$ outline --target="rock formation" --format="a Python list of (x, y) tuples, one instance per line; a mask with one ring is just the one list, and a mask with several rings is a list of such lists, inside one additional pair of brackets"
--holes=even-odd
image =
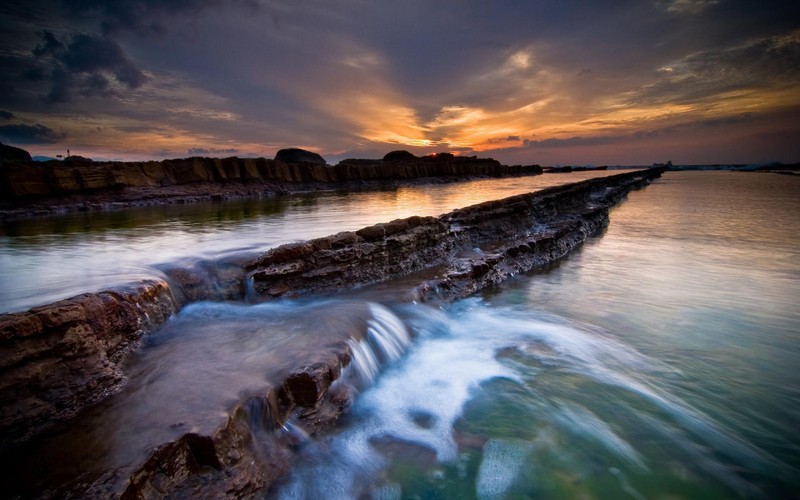
[[(243, 264), (230, 263), (223, 273), (205, 273), (202, 265), (180, 277), (180, 270), (169, 271), (177, 288), (173, 294), (166, 282), (155, 279), (127, 289), (83, 295), (24, 312), (0, 316), (0, 346), (5, 354), (0, 369), (0, 433), (5, 447), (34, 435), (56, 420), (68, 418), (79, 409), (109, 396), (121, 386), (121, 362), (146, 333), (166, 320), (180, 305), (175, 296), (193, 299), (228, 299), (245, 290), (247, 282), (262, 299), (334, 292), (410, 276), (416, 300), (449, 300), (466, 296), (517, 273), (547, 265), (562, 257), (608, 222), (608, 208), (636, 188), (661, 175), (663, 169), (651, 169), (590, 180), (459, 209), (439, 217), (411, 217), (317, 239), (277, 247)], [(186, 431), (176, 439), (151, 449), (145, 458), (130, 467), (112, 471), (78, 484), (66, 484), (49, 493), (55, 496), (93, 496), (131, 498), (171, 496), (251, 496), (262, 493), (286, 471), (293, 444), (291, 431), (283, 427), (291, 416), (310, 433), (330, 427), (351, 402), (348, 385), (337, 384), (352, 355), (350, 342), (339, 342), (325, 346), (264, 393), (237, 403), (211, 432)]]
[(0, 164), (7, 162), (28, 162), (32, 161), (31, 155), (26, 150), (0, 143)]
[[(254, 291), (265, 297), (297, 296), (310, 293), (322, 293), (379, 282), (440, 266), (443, 277), (434, 284), (426, 283), (420, 289), (420, 298), (431, 298), (434, 290), (448, 298), (462, 297), (512, 274), (526, 271), (561, 257), (607, 222), (607, 208), (633, 188), (647, 183), (662, 171), (655, 169), (620, 174), (557, 187), (459, 209), (439, 217), (409, 217), (327, 237), (284, 245), (271, 250), (246, 266)], [(477, 247), (481, 256), (461, 258), (461, 254), (474, 252)]]
[(275, 160), (277, 161), (289, 164), (308, 163), (318, 165), (327, 165), (327, 163), (323, 157), (316, 153), (298, 148), (289, 148), (280, 150), (276, 153)]
[(128, 353), (137, 348), (143, 334), (161, 324), (178, 309), (167, 282), (159, 280), (150, 280), (115, 290), (81, 295), (20, 313), (0, 314), (0, 348), (3, 354), (0, 364), (0, 440), (6, 444), (22, 440), (40, 431), (55, 421), (71, 417), (80, 409), (113, 393), (124, 382), (120, 365)]
[(50, 214), (59, 212), (96, 210), (168, 203), (205, 201), (282, 194), (320, 189), (343, 189), (384, 185), (388, 182), (399, 183), (440, 180), (527, 175), (542, 173), (539, 166), (505, 166), (494, 160), (446, 155), (419, 158), (412, 156), (404, 160), (345, 160), (334, 166), (327, 165), (316, 153), (296, 149), (280, 150), (276, 159), (254, 158), (193, 158), (140, 162), (93, 162), (89, 161), (11, 162), (0, 169), (0, 216), (13, 217)]
[(405, 150), (398, 150), (387, 153), (383, 158), (383, 161), (412, 161), (417, 160), (417, 157), (411, 153)]

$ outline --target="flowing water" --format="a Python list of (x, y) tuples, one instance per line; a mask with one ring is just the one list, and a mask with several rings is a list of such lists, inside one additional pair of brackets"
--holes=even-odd
[(380, 376), (373, 387), (361, 395), (345, 426), (331, 435), (307, 442), (291, 478), (273, 495), (278, 498), (640, 498), (796, 498), (800, 493), (800, 375), (797, 368), (800, 357), (800, 245), (800, 178), (737, 173), (671, 172), (612, 211), (609, 229), (550, 271), (517, 279), (484, 296), (462, 300), (438, 310), (416, 304), (395, 308), (410, 326), (416, 339), (407, 355)]
[[(482, 295), (444, 305), (385, 302), (368, 288), (351, 296), (249, 305), (200, 302), (186, 307), (156, 333), (130, 364), (126, 389), (28, 453), (31, 469), (39, 472), (43, 457), (51, 457), (48, 467), (66, 477), (94, 468), (121, 467), (142, 456), (148, 447), (192, 429), (201, 432), (214, 425), (232, 404), (261, 392), (295, 363), (336, 342), (349, 341), (354, 360), (343, 376), (361, 390), (352, 409), (335, 430), (312, 438), (290, 427), (300, 444), (291, 474), (268, 495), (275, 498), (795, 498), (800, 496), (800, 375), (797, 368), (800, 357), (800, 178), (767, 174), (712, 172), (669, 172), (644, 190), (634, 192), (612, 212), (609, 228), (550, 270), (514, 279)], [(434, 214), (482, 200), (470, 184), (435, 187), (406, 195), (396, 192), (320, 195), (262, 202), (257, 208), (230, 208), (237, 215), (202, 224), (190, 245), (208, 241), (212, 252), (228, 252), (350, 229), (419, 212)], [(155, 245), (168, 259), (185, 254), (181, 230), (172, 227)], [(493, 181), (486, 199), (514, 194), (516, 180)], [(288, 217), (303, 202), (316, 207), (299, 220)], [(113, 224), (101, 233), (107, 238), (127, 230)], [(97, 238), (97, 234), (63, 232), (79, 240)], [(125, 235), (124, 246), (136, 246), (140, 239)], [(167, 245), (169, 231), (176, 233), (178, 243)], [(277, 206), (272, 216), (264, 215), (269, 202)], [(66, 455), (51, 455), (53, 450), (74, 450)]]

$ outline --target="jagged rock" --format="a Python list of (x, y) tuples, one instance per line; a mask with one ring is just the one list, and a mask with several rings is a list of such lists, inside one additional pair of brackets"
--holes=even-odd
[(0, 143), (0, 162), (21, 162), (32, 161), (30, 153), (23, 149), (7, 145)]
[(338, 189), (410, 182), (467, 179), (479, 177), (534, 175), (541, 173), (539, 166), (505, 166), (492, 159), (454, 156), (447, 154), (421, 158), (401, 154), (407, 160), (345, 160), (334, 166), (327, 166), (324, 161), (292, 163), (262, 158), (244, 159), (233, 157), (220, 159), (199, 157), (143, 162), (86, 162), (82, 161), (46, 162), (6, 162), (0, 172), (0, 217), (66, 212), (185, 202), (207, 201), (280, 194), (311, 189)]
[(323, 157), (316, 153), (298, 148), (288, 148), (279, 150), (275, 156), (275, 160), (280, 162), (292, 164), (299, 163), (308, 163), (320, 165), (326, 165), (327, 163)]

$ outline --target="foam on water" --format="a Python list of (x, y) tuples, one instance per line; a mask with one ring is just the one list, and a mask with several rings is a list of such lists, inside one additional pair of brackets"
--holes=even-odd
[[(625, 492), (637, 498), (639, 492), (630, 484), (629, 475), (648, 475), (656, 464), (648, 464), (648, 458), (610, 416), (571, 400), (578, 396), (567, 393), (555, 397), (536, 391), (541, 370), (569, 373), (625, 394), (617, 409), (631, 418), (658, 428), (690, 456), (701, 457), (700, 470), (711, 473), (742, 495), (755, 492), (735, 473), (736, 464), (763, 466), (775, 462), (766, 453), (747, 443), (709, 417), (686, 403), (657, 381), (670, 368), (642, 354), (600, 330), (559, 319), (538, 317), (528, 310), (488, 306), (477, 299), (468, 299), (441, 311), (425, 306), (408, 306), (398, 312), (411, 327), (415, 340), (406, 355), (378, 374), (373, 385), (361, 394), (353, 408), (350, 424), (337, 433), (301, 449), (302, 460), (278, 496), (282, 498), (357, 497), (367, 494), (382, 498), (403, 496), (399, 486), (385, 476), (393, 461), (381, 448), (388, 442), (430, 450), (439, 464), (457, 466), (461, 455), (455, 436), (455, 423), (464, 416), (464, 408), (486, 381), (502, 379), (531, 397), (526, 406), (531, 421), (555, 427), (536, 431), (530, 439), (488, 439), (481, 451), (480, 465), (472, 480), (478, 498), (500, 498), (514, 490), (524, 470), (526, 487), (531, 488), (530, 474), (538, 467), (530, 462), (541, 452), (569, 460), (570, 452), (551, 431), (567, 433), (582, 442), (595, 442), (616, 461), (617, 467), (606, 468)], [(378, 346), (387, 340), (381, 331), (387, 322), (370, 330), (371, 340), (382, 339)], [(396, 316), (381, 308), (372, 314), (377, 323), (385, 313), (396, 329)], [(719, 461), (713, 453), (733, 455), (733, 465)], [(509, 349), (522, 355), (522, 361), (507, 359)], [(393, 339), (381, 354), (396, 353)], [(653, 404), (660, 411), (651, 416), (645, 403)], [(526, 368), (531, 364), (544, 363), (539, 371)], [(699, 455), (705, 445), (715, 451)]]

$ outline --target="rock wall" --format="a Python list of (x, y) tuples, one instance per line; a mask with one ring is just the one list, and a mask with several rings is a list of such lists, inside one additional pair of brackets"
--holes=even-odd
[(19, 162), (7, 163), (0, 168), (0, 195), (3, 202), (1, 208), (13, 215), (28, 215), (24, 212), (8, 210), (31, 205), (72, 207), (76, 209), (100, 209), (135, 203), (166, 203), (177, 200), (207, 199), (281, 193), (325, 186), (349, 187), (372, 181), (407, 181), (424, 178), (504, 176), (542, 173), (537, 166), (505, 166), (495, 160), (470, 157), (447, 156), (440, 159), (424, 158), (403, 161), (351, 160), (333, 166), (316, 162), (286, 163), (282, 161), (262, 158), (194, 158), (141, 162), (99, 162), (83, 161)]

